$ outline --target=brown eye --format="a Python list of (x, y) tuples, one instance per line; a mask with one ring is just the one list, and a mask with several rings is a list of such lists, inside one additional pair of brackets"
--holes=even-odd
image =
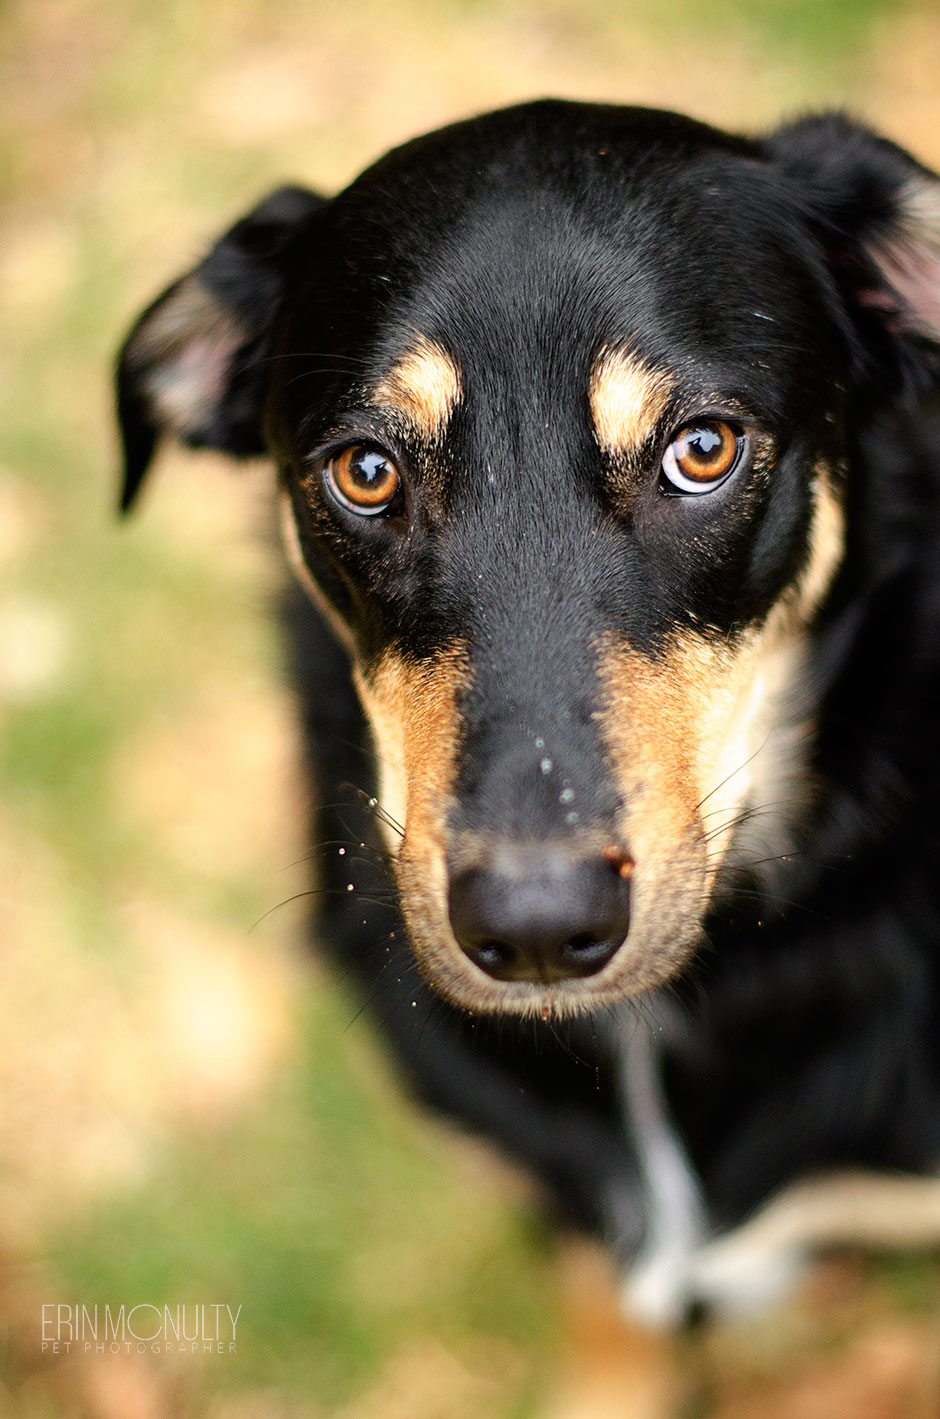
[(337, 501), (346, 508), (361, 515), (372, 516), (385, 511), (395, 499), (400, 489), (401, 479), (398, 469), (383, 453), (356, 444), (329, 458), (324, 469), (324, 478), (328, 489)]
[(662, 462), (662, 472), (666, 481), (670, 486), (666, 491), (697, 494), (711, 491), (726, 479), (737, 466), (747, 446), (747, 440), (743, 432), (722, 420), (703, 420), (683, 427), (674, 438), (667, 449)]

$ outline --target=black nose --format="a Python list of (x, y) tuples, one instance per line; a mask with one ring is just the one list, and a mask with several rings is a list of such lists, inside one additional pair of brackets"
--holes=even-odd
[(568, 843), (524, 844), (504, 841), (490, 855), (487, 865), (461, 871), (451, 882), (449, 900), (451, 924), (458, 943), (470, 959), (495, 980), (547, 982), (592, 976), (607, 964), (622, 944), (629, 928), (629, 855), (613, 848), (591, 857), (574, 856)]

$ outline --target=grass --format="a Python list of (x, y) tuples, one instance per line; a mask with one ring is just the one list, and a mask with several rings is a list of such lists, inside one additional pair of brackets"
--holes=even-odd
[(346, 1030), (353, 1007), (321, 992), (301, 1009), (303, 1053), (265, 1092), (264, 1099), (200, 1146), (171, 1149), (148, 1190), (91, 1211), (80, 1234), (71, 1229), (52, 1244), (60, 1274), (75, 1295), (148, 1297), (158, 1304), (201, 1298), (243, 1304), (241, 1346), (219, 1377), (227, 1387), (280, 1387), (320, 1413), (347, 1402), (388, 1364), (392, 1355), (435, 1316), (439, 1338), (458, 1353), (490, 1336), (503, 1356), (512, 1342), (520, 1349), (546, 1333), (536, 1287), (504, 1263), (507, 1253), (532, 1252), (537, 1277), (540, 1252), (519, 1214), (456, 1178), (433, 1143), (405, 1121), (398, 1104), (356, 1083), (357, 1065), (348, 1058), (356, 1042)]
[[(39, 1264), (56, 1297), (87, 1303), (226, 1299), (244, 1305), (243, 1342), (232, 1360), (200, 1364), (187, 1379), (190, 1411), (226, 1419), (254, 1414), (429, 1419), (532, 1414), (558, 1328), (546, 1244), (520, 1191), (403, 1105), (356, 1006), (305, 959), (297, 910), (267, 911), (307, 886), (291, 724), (267, 609), (278, 577), (268, 545), (269, 474), (260, 466), (232, 474), (211, 457), (165, 456), (137, 517), (120, 527), (113, 517), (117, 460), (108, 393), (112, 353), (133, 314), (259, 192), (288, 176), (335, 188), (391, 142), (461, 113), (546, 92), (664, 103), (723, 122), (756, 127), (793, 108), (872, 96), (872, 117), (898, 99), (885, 66), (898, 7), (884, 0), (567, 1), (451, 0), (339, 7), (296, 0), (152, 4), (139, 0), (20, 0), (0, 12), (0, 194), (5, 202), (0, 264), (5, 336), (0, 352), (0, 894), (3, 924), (0, 1252)], [(14, 1269), (3, 1281), (14, 1317), (0, 1412), (68, 1419), (80, 1402), (38, 1362), (35, 1299)], [(908, 1309), (930, 1289), (921, 1271), (898, 1263), (888, 1282)], [(919, 101), (938, 117), (929, 74)]]

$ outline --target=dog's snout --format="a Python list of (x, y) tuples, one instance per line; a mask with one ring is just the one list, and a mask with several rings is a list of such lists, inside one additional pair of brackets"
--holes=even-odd
[(504, 843), (488, 854), (486, 865), (463, 869), (452, 878), (449, 896), (450, 919), (456, 940), (468, 958), (495, 980), (548, 982), (593, 976), (615, 956), (629, 928), (629, 854), (607, 850), (587, 858), (573, 853), (569, 844)]

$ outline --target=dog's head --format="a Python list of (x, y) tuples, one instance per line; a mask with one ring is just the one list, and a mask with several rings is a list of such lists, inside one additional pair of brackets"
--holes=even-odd
[(380, 765), (383, 807), (404, 829), (392, 846), (414, 953), (428, 979), (455, 1002), (475, 1010), (570, 1012), (633, 994), (667, 979), (693, 951), (718, 872), (747, 813), (800, 795), (800, 707), (791, 699), (805, 642), (842, 560), (849, 424), (863, 401), (895, 397), (918, 383), (940, 334), (940, 184), (900, 150), (839, 118), (812, 119), (752, 144), (669, 114), (551, 102), (506, 111), (436, 133), (391, 153), (333, 200), (285, 188), (260, 205), (143, 315), (122, 351), (119, 382), (130, 503), (161, 432), (242, 455), (270, 451), (280, 470), (287, 531), (302, 581), (349, 648)]

